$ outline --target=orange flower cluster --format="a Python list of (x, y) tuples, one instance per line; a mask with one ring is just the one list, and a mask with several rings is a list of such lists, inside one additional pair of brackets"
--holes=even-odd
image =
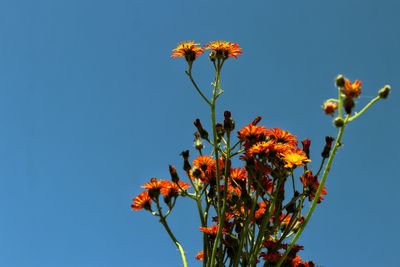
[[(218, 98), (222, 93), (220, 78), (223, 64), (230, 57), (237, 59), (242, 50), (237, 43), (217, 40), (209, 43), (202, 47), (194, 41), (181, 42), (172, 52), (172, 58), (184, 57), (188, 64), (186, 73), (197, 91), (210, 108), (212, 133), (205, 130), (199, 118), (193, 122), (196, 128), (194, 146), (200, 155), (191, 160), (188, 149), (182, 152), (183, 170), (192, 187), (189, 193), (189, 184), (182, 181), (175, 167), (169, 165), (170, 181), (153, 178), (143, 185), (144, 191), (135, 197), (131, 206), (134, 211), (145, 210), (157, 217), (180, 252), (184, 266), (187, 266), (184, 250), (166, 221), (175, 206), (178, 197), (185, 197), (192, 200), (196, 203), (201, 225), (199, 229), (203, 237), (203, 247), (195, 258), (203, 261), (203, 266), (256, 266), (260, 262), (263, 266), (314, 267), (314, 263), (310, 261), (303, 261), (297, 253), (304, 248), (296, 243), (317, 204), (324, 200), (327, 191), (324, 185), (336, 152), (340, 145), (344, 126), (364, 112), (377, 100), (387, 98), (391, 89), (387, 85), (379, 91), (377, 97), (358, 113), (351, 117), (355, 101), (361, 94), (361, 81), (350, 81), (341, 75), (337, 77), (338, 99), (328, 99), (323, 106), (325, 113), (332, 116), (338, 110), (338, 116), (333, 122), (340, 130), (337, 139), (326, 135), (321, 155), (321, 163), (317, 172), (313, 173), (310, 164), (310, 151), (311, 141), (307, 139), (301, 141), (301, 148), (296, 136), (288, 131), (278, 128), (269, 128), (259, 125), (262, 117), (258, 117), (237, 132), (237, 142), (233, 142), (235, 125), (231, 112), (225, 110), (223, 121), (217, 122), (216, 110), (215, 106)], [(213, 83), (213, 95), (210, 100), (197, 84), (191, 73), (193, 62), (207, 49), (215, 71), (215, 79)], [(303, 217), (304, 201), (312, 201), (309, 212)], [(210, 155), (203, 155), (204, 143), (209, 144), (211, 148)], [(317, 178), (322, 170), (321, 181)], [(294, 236), (289, 245), (286, 242)], [(243, 166), (232, 166), (238, 163)], [(343, 110), (348, 116), (343, 116)]]

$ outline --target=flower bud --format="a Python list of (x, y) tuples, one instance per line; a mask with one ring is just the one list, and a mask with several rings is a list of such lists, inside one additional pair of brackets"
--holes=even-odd
[(169, 165), (169, 170), (172, 182), (178, 183), (177, 182), (179, 181), (179, 177), (176, 170), (175, 166), (171, 165)]
[(344, 124), (344, 120), (342, 118), (338, 117), (336, 118), (335, 118), (333, 122), (336, 127), (342, 127)]
[(195, 132), (194, 137), (195, 135), (194, 145), (197, 150), (201, 151), (203, 149), (203, 145), (202, 141), (200, 137), (200, 134), (197, 132)]
[(255, 126), (256, 125), (261, 121), (262, 117), (260, 116), (258, 116), (253, 120), (252, 125)]
[(344, 87), (345, 83), (345, 79), (343, 75), (342, 76), (341, 74), (337, 76), (336, 79), (336, 86), (339, 87)]
[(194, 122), (194, 124), (198, 131), (201, 137), (202, 138), (206, 140), (208, 140), (208, 132), (205, 130), (204, 130), (200, 121), (200, 119), (196, 119)]
[(188, 159), (189, 157), (189, 150), (186, 150), (181, 153), (181, 154), (184, 160), (183, 168), (186, 172), (190, 171), (191, 167), (191, 166)]
[(322, 157), (324, 158), (328, 158), (331, 150), (332, 144), (332, 143), (334, 140), (334, 138), (330, 136), (326, 136), (325, 139), (326, 143), (324, 148), (321, 154)]
[(378, 94), (380, 98), (385, 99), (388, 97), (391, 90), (391, 87), (388, 85), (386, 85), (378, 91)]
[(231, 112), (227, 111), (225, 111), (224, 114), (224, 128), (227, 132), (231, 132), (234, 129), (235, 125), (235, 124), (232, 118), (231, 117)]
[(309, 157), (310, 149), (311, 141), (309, 139), (305, 139), (301, 141), (303, 147), (303, 151), (304, 151), (307, 157), (308, 159)]
[(217, 133), (218, 142), (220, 142), (222, 137), (224, 136), (225, 131), (223, 125), (221, 123), (217, 123), (215, 127), (216, 127), (216, 135)]
[(344, 102), (343, 103), (343, 104), (346, 114), (350, 115), (354, 106), (355, 106), (355, 103), (353, 99), (351, 98), (345, 98)]

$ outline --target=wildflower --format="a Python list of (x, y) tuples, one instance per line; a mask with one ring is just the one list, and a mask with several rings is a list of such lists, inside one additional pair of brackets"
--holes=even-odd
[(244, 142), (245, 147), (248, 147), (258, 142), (265, 141), (265, 139), (267, 135), (267, 129), (263, 126), (258, 126), (253, 124), (249, 124), (241, 129), (238, 133), (238, 138), (243, 142)]
[(293, 135), (287, 131), (283, 130), (279, 128), (273, 128), (267, 130), (267, 135), (271, 140), (275, 140), (276, 143), (282, 143), (294, 146), (297, 146), (297, 140), (296, 136)]
[(235, 43), (224, 41), (214, 41), (205, 45), (204, 49), (207, 50), (211, 50), (210, 57), (212, 60), (218, 58), (218, 59), (222, 59), (224, 60), (230, 57), (235, 57), (233, 58), (237, 59), (237, 55), (242, 54), (242, 50), (237, 43)]
[(189, 188), (189, 184), (186, 183), (181, 181), (176, 182), (164, 181), (163, 182), (163, 186), (160, 191), (162, 195), (166, 196), (167, 197), (175, 197), (179, 195), (182, 191), (183, 190), (185, 190)]
[(314, 267), (315, 265), (312, 261), (306, 262), (302, 260), (299, 256), (296, 256), (291, 262), (291, 267)]
[(200, 46), (199, 48), (199, 44), (194, 42), (195, 41), (186, 41), (178, 44), (176, 48), (172, 50), (172, 58), (184, 57), (188, 63), (193, 62), (198, 56), (199, 55), (203, 53), (204, 51)]
[(163, 181), (161, 180), (157, 180), (157, 178), (151, 178), (150, 182), (147, 183), (143, 186), (141, 187), (147, 189), (151, 198), (155, 198), (158, 197), (159, 194), (161, 189), (163, 186)]
[(361, 85), (362, 85), (361, 81), (357, 80), (352, 83), (348, 80), (346, 78), (345, 82), (344, 87), (341, 88), (341, 91), (346, 97), (351, 98), (357, 98), (361, 93)]
[(131, 206), (132, 209), (137, 211), (143, 209), (150, 210), (151, 208), (152, 199), (150, 197), (148, 192), (147, 191), (143, 191), (145, 192), (140, 193), (137, 197), (133, 198), (133, 203)]
[(285, 167), (287, 168), (291, 168), (304, 165), (304, 163), (310, 162), (312, 160), (309, 160), (303, 150), (290, 150), (286, 152), (282, 154), (281, 153), (282, 158), (285, 163)]
[(336, 110), (337, 110), (338, 106), (339, 105), (335, 102), (331, 101), (325, 101), (322, 107), (323, 111), (324, 109), (325, 114), (329, 115), (333, 115)]
[(256, 155), (263, 156), (267, 156), (271, 152), (274, 150), (274, 141), (270, 140), (268, 141), (266, 141), (260, 142), (254, 145), (249, 149), (247, 151), (247, 156), (252, 157)]

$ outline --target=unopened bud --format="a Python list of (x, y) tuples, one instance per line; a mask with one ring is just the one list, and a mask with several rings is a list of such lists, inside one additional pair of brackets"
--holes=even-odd
[(231, 117), (231, 112), (227, 111), (225, 111), (224, 114), (224, 128), (227, 132), (231, 132), (234, 129), (235, 125), (235, 124), (232, 118)]
[(346, 114), (350, 115), (354, 106), (355, 106), (355, 103), (353, 99), (351, 98), (346, 97), (343, 103), (343, 104)]
[(332, 147), (332, 143), (334, 140), (334, 138), (330, 136), (326, 136), (325, 139), (326, 143), (324, 148), (321, 154), (322, 157), (324, 158), (328, 158)]
[(386, 85), (378, 91), (378, 94), (380, 98), (385, 99), (388, 97), (391, 90), (391, 87), (388, 85)]
[(202, 141), (200, 137), (200, 134), (197, 132), (195, 132), (194, 137), (195, 135), (194, 145), (197, 150), (201, 151), (203, 149), (203, 145)]
[(181, 154), (184, 160), (183, 168), (187, 173), (191, 168), (191, 166), (188, 159), (189, 157), (189, 150), (186, 150), (181, 153)]
[(308, 159), (309, 157), (310, 149), (311, 141), (308, 139), (303, 139), (305, 140), (301, 141), (303, 147), (303, 151), (304, 151)]
[(343, 75), (338, 75), (336, 78), (336, 86), (339, 87), (344, 87), (345, 83), (345, 79)]
[(262, 117), (260, 116), (258, 116), (253, 120), (252, 125), (256, 126), (254, 125), (256, 125), (261, 121)]
[(169, 170), (172, 182), (176, 182), (175, 183), (179, 181), (179, 177), (176, 170), (175, 166), (171, 165), (169, 165)]
[(336, 127), (342, 127), (344, 124), (344, 120), (342, 118), (338, 117), (336, 118), (335, 118), (333, 122)]
[(216, 127), (216, 131), (218, 139), (218, 142), (220, 142), (220, 141), (223, 136), (225, 132), (223, 125), (219, 123), (217, 123), (215, 127)]
[(206, 140), (208, 140), (208, 132), (205, 130), (204, 129), (200, 121), (200, 119), (196, 119), (194, 122), (194, 124), (198, 131), (200, 135), (200, 137)]

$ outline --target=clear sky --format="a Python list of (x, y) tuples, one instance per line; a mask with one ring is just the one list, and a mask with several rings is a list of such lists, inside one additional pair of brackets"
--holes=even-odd
[[(363, 96), (357, 101), (359, 106), (366, 104), (384, 84), (392, 84), (392, 97), (379, 103), (347, 128), (341, 149), (327, 181), (328, 197), (316, 210), (314, 217), (299, 242), (306, 249), (299, 255), (324, 267), (347, 266), (398, 266), (399, 229), (399, 149), (398, 132), (400, 69), (400, 2), (396, 0), (361, 0), (215, 1), (63, 0), (2, 0), (0, 4), (0, 266), (23, 267), (181, 266), (179, 254), (156, 219), (145, 212), (134, 212), (130, 210), (131, 198), (141, 192), (140, 186), (152, 177), (168, 178), (168, 164), (181, 165), (180, 152), (185, 149), (193, 149), (193, 120), (198, 117), (205, 121), (208, 117), (207, 110), (185, 76), (185, 61), (170, 59), (170, 52), (180, 41), (193, 39), (203, 44), (216, 39), (238, 42), (243, 49), (243, 57), (225, 63), (221, 81), (225, 92), (218, 108), (220, 119), (224, 110), (230, 109), (239, 129), (260, 114), (266, 126), (286, 128), (301, 139), (308, 137), (312, 139), (312, 156), (317, 164), (325, 135), (335, 135), (336, 131), (331, 124), (331, 118), (322, 114), (320, 107), (324, 99), (335, 96), (334, 77), (340, 73), (363, 82)], [(201, 247), (195, 205), (186, 201), (179, 203), (172, 217), (171, 225), (187, 252), (190, 266), (199, 266), (193, 258)], [(194, 74), (205, 89), (211, 81), (211, 66), (206, 56), (194, 65)]]

